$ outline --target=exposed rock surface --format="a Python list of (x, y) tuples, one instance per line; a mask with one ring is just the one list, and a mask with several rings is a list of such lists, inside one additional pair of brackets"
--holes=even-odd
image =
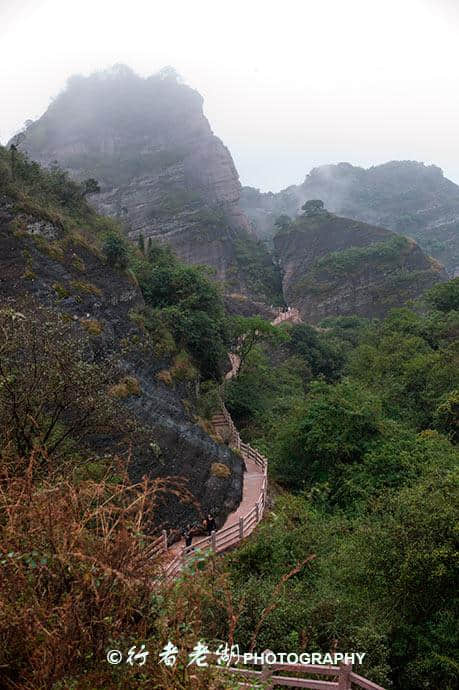
[(403, 235), (413, 237), (425, 251), (435, 257), (444, 265), (451, 276), (459, 273), (459, 186), (444, 177), (442, 170), (436, 166), (410, 161), (394, 161), (366, 169), (343, 163), (315, 168), (308, 174), (303, 184), (289, 187), (277, 194), (270, 193), (264, 194), (255, 189), (246, 187), (242, 190), (241, 207), (249, 217), (257, 234), (261, 237), (272, 236), (275, 219), (283, 213), (294, 217), (305, 200), (319, 198), (331, 212), (350, 218), (385, 227)]
[(235, 240), (249, 240), (247, 219), (238, 206), (241, 188), (237, 172), (228, 149), (213, 133), (203, 113), (203, 100), (200, 94), (184, 84), (169, 71), (143, 79), (124, 66), (118, 66), (87, 78), (72, 76), (65, 91), (59, 95), (40, 119), (30, 125), (20, 139), (20, 146), (35, 160), (47, 165), (56, 161), (77, 179), (96, 178), (101, 185), (101, 193), (90, 198), (99, 211), (123, 220), (131, 239), (140, 235), (170, 244), (181, 258), (192, 264), (207, 264), (214, 268), (217, 279), (224, 282), (228, 290), (252, 294), (238, 263)]
[(299, 309), (303, 320), (316, 324), (327, 316), (358, 314), (365, 317), (381, 317), (392, 307), (399, 306), (420, 295), (433, 284), (446, 279), (446, 274), (442, 266), (432, 258), (425, 255), (413, 240), (399, 236), (381, 227), (377, 227), (321, 211), (316, 215), (301, 215), (285, 229), (274, 236), (274, 244), (279, 257), (283, 278), (283, 291), (288, 304)]
[[(76, 338), (88, 324), (97, 324), (97, 335), (90, 337), (95, 357), (105, 351), (119, 358), (121, 368), (139, 382), (139, 393), (126, 398), (127, 411), (138, 421), (138, 430), (130, 470), (133, 479), (140, 480), (145, 474), (151, 477), (183, 477), (203, 511), (214, 510), (220, 523), (239, 504), (242, 493), (243, 464), (240, 457), (208, 436), (193, 420), (193, 391), (183, 383), (170, 386), (158, 379), (157, 374), (171, 365), (166, 357), (156, 356), (145, 344), (145, 335), (132, 316), (143, 308), (143, 298), (138, 288), (124, 273), (112, 269), (82, 242), (48, 243), (48, 237), (62, 240), (62, 229), (41, 219), (15, 212), (13, 201), (0, 193), (0, 307), (6, 303), (19, 303), (24, 296), (64, 313), (75, 323)], [(190, 504), (180, 503), (174, 496), (169, 496), (158, 512), (158, 520), (170, 526), (177, 526), (199, 517)], [(104, 438), (90, 447), (96, 452), (119, 451), (119, 439)], [(225, 464), (230, 470), (228, 478), (216, 477), (211, 469), (214, 462)]]

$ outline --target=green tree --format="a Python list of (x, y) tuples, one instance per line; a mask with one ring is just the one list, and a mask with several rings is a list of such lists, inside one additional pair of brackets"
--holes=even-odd
[(457, 443), (459, 440), (459, 389), (455, 389), (444, 396), (441, 402), (435, 411), (433, 416), (435, 427), (449, 435), (453, 441)]
[(140, 234), (137, 239), (137, 241), (138, 247), (142, 254), (145, 254), (145, 239), (143, 235), (144, 234)]
[(288, 340), (288, 334), (282, 329), (273, 325), (268, 321), (259, 316), (249, 317), (236, 316), (231, 319), (230, 324), (232, 347), (233, 352), (237, 354), (240, 360), (239, 370), (242, 370), (247, 358), (252, 351), (254, 347), (262, 341), (274, 344), (279, 344)]
[(449, 281), (436, 285), (426, 292), (426, 298), (427, 302), (437, 309), (445, 312), (453, 310), (459, 311), (459, 276)]
[(290, 227), (292, 220), (287, 214), (281, 214), (281, 215), (277, 217), (275, 221), (274, 226), (277, 232), (281, 232), (285, 231)]
[(330, 344), (311, 326), (307, 324), (296, 324), (290, 329), (288, 348), (292, 354), (299, 355), (306, 362), (314, 377), (322, 375), (331, 380), (336, 379), (344, 363), (342, 354)]
[(109, 233), (106, 237), (103, 243), (103, 249), (107, 262), (109, 265), (123, 269), (127, 267), (128, 263), (127, 245), (124, 239), (115, 233)]
[(100, 186), (97, 180), (93, 178), (89, 178), (83, 181), (83, 197), (91, 194), (97, 194), (101, 192)]
[(380, 426), (382, 418), (381, 402), (376, 396), (368, 392), (357, 383), (350, 380), (345, 380), (333, 386), (322, 382), (312, 382), (306, 399), (304, 408), (285, 428), (281, 435), (276, 470), (277, 476), (290, 487), (297, 490), (313, 484), (327, 482), (334, 491), (339, 482), (342, 467), (346, 465), (361, 462), (364, 454), (380, 435)]
[(303, 215), (307, 217), (326, 214), (327, 212), (322, 201), (318, 199), (308, 200), (302, 205)]

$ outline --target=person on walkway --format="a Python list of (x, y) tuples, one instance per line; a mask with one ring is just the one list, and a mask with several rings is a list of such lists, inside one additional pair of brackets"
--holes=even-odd
[(215, 519), (211, 513), (208, 513), (207, 517), (205, 521), (205, 525), (207, 530), (208, 535), (210, 536), (212, 532), (216, 530), (216, 524)]
[(192, 533), (191, 525), (188, 523), (182, 532), (182, 537), (184, 538), (185, 542), (185, 548), (186, 548), (192, 545), (193, 534)]

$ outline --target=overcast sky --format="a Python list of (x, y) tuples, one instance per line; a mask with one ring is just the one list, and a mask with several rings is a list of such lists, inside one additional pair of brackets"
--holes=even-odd
[(459, 183), (459, 99), (458, 76), (459, 54), (459, 0), (160, 0), (77, 0), (0, 0), (0, 141), (4, 143), (28, 119), (38, 118), (72, 73), (86, 74), (122, 61), (145, 77), (167, 64), (173, 65), (190, 85), (199, 90), (205, 98), (205, 112), (214, 131), (231, 150), (243, 184), (274, 191), (301, 181), (312, 166), (345, 160), (365, 167), (394, 159), (410, 159), (439, 164), (450, 178)]

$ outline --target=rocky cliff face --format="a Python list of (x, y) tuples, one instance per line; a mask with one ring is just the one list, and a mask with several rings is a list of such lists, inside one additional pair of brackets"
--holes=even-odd
[(433, 284), (446, 279), (446, 274), (440, 264), (424, 254), (413, 240), (399, 236), (383, 228), (322, 212), (316, 215), (302, 215), (274, 236), (274, 244), (279, 257), (283, 278), (283, 289), (287, 304), (298, 308), (305, 321), (317, 323), (328, 316), (342, 316), (356, 314), (366, 317), (382, 317), (390, 308), (399, 306), (420, 295)]
[(47, 165), (56, 161), (78, 179), (93, 177), (100, 181), (101, 193), (90, 198), (99, 211), (122, 220), (131, 238), (141, 236), (170, 244), (180, 257), (192, 264), (208, 264), (215, 270), (216, 278), (224, 282), (228, 290), (252, 294), (239, 265), (234, 241), (250, 242), (248, 221), (238, 205), (240, 194), (239, 178), (229, 151), (213, 133), (202, 109), (203, 99), (196, 91), (184, 85), (170, 71), (142, 79), (126, 67), (118, 66), (87, 78), (75, 77), (70, 79), (66, 90), (60, 94), (41, 118), (29, 126), (21, 138), (21, 147), (35, 160)]
[(262, 194), (253, 188), (243, 188), (240, 206), (252, 221), (255, 231), (261, 236), (272, 235), (275, 218), (284, 213), (294, 217), (306, 199), (321, 198), (330, 211), (346, 217), (385, 227), (403, 235), (413, 237), (425, 251), (439, 260), (446, 268), (451, 277), (459, 273), (459, 186), (445, 178), (440, 168), (411, 161), (395, 161), (365, 169), (345, 163), (323, 166), (312, 170), (301, 185), (289, 187), (278, 194)]
[[(123, 272), (109, 267), (82, 234), (68, 235), (59, 222), (45, 217), (28, 201), (28, 210), (19, 210), (17, 201), (3, 193), (0, 184), (0, 307), (21, 305), (24, 298), (62, 313), (75, 326), (75, 339), (89, 332), (92, 355), (95, 359), (107, 355), (115, 357), (122, 371), (134, 379), (137, 389), (122, 401), (122, 409), (136, 423), (130, 470), (133, 480), (140, 481), (145, 474), (151, 477), (182, 477), (204, 513), (212, 509), (221, 521), (241, 502), (243, 466), (241, 459), (223, 444), (217, 443), (195, 423), (193, 415), (193, 387), (185, 383), (166, 384), (159, 374), (171, 365), (166, 355), (158, 355), (147, 343), (147, 337), (135, 317), (143, 308), (143, 298), (136, 284)], [(174, 495), (168, 495), (157, 513), (157, 520), (173, 528), (200, 516), (190, 503), (181, 503)], [(106, 437), (89, 448), (97, 454), (123, 452), (119, 439)], [(212, 469), (213, 463), (220, 463), (228, 468), (227, 477), (216, 476)], [(120, 415), (120, 429), (125, 418)]]

